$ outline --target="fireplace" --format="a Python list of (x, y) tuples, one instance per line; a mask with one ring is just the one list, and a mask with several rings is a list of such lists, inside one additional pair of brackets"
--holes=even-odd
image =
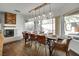
[(13, 37), (14, 35), (14, 29), (5, 29), (4, 32), (4, 36), (7, 37)]

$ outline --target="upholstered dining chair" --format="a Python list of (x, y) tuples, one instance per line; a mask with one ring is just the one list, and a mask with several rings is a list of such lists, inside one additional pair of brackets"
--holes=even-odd
[(36, 35), (34, 33), (30, 33), (29, 35), (30, 37), (31, 45), (32, 47), (32, 43), (35, 42), (36, 45)]
[[(47, 44), (45, 35), (37, 35), (37, 41), (40, 45), (38, 47), (38, 52), (41, 45), (42, 43), (45, 47), (45, 55), (47, 55), (46, 47), (46, 43)], [(41, 47), (41, 49), (42, 49), (42, 48)]]
[(71, 40), (71, 38), (68, 39), (58, 39), (57, 42), (54, 42), (54, 54), (57, 50), (60, 51), (64, 51), (66, 54), (67, 57), (69, 55), (69, 51), (68, 50), (69, 44)]
[(23, 39), (25, 39), (25, 33), (23, 32), (22, 31)]
[(28, 40), (29, 36), (27, 32), (22, 32), (23, 36), (23, 39), (25, 39), (25, 45)]

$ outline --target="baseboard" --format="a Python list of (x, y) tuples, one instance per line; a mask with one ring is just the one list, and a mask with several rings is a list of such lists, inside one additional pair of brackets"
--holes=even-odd
[(20, 40), (16, 40), (4, 43), (4, 45), (12, 43), (23, 40), (21, 38)]

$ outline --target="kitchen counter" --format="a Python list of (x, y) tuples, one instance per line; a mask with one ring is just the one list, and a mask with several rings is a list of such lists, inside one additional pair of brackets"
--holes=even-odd
[(4, 38), (2, 33), (0, 31), (0, 57), (2, 55), (3, 45)]

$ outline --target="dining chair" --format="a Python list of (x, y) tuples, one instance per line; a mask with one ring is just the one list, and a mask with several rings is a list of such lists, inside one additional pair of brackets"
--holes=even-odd
[(32, 43), (35, 42), (36, 45), (36, 35), (34, 33), (30, 33), (29, 35), (30, 37), (31, 45), (32, 47)]
[(29, 36), (27, 32), (22, 32), (23, 36), (23, 39), (25, 39), (25, 45), (27, 41), (28, 43)]
[(58, 49), (58, 51), (62, 51), (66, 53), (66, 57), (67, 56), (69, 55), (69, 51), (68, 50), (69, 44), (72, 38), (68, 38), (70, 39), (58, 39), (57, 42), (54, 42), (54, 54)]
[(25, 33), (23, 32), (22, 31), (23, 39), (25, 39)]
[(38, 49), (37, 49), (39, 52), (39, 49), (42, 43), (45, 47), (45, 55), (47, 55), (46, 46), (47, 44), (45, 35), (37, 35), (37, 39), (36, 37), (38, 43), (39, 43)]

